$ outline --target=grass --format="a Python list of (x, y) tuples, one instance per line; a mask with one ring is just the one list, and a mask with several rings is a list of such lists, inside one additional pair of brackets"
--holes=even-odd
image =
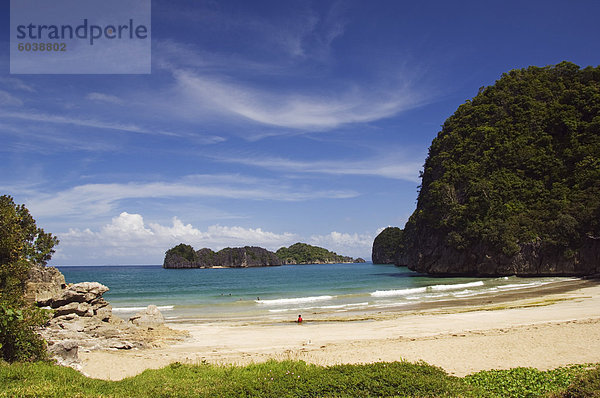
[(425, 397), (542, 397), (552, 393), (554, 397), (564, 398), (590, 396), (589, 391), (600, 391), (600, 367), (593, 368), (583, 365), (564, 367), (544, 372), (528, 368), (518, 368), (505, 371), (484, 371), (462, 378), (451, 376), (441, 369), (424, 363), (397, 362), (362, 365), (341, 365), (326, 367), (307, 364), (301, 361), (271, 361), (242, 367), (205, 364), (195, 365), (172, 364), (160, 370), (148, 370), (137, 376), (119, 381), (109, 381), (90, 379), (71, 369), (46, 363), (0, 364), (0, 397), (261, 397), (369, 397), (376, 396)]

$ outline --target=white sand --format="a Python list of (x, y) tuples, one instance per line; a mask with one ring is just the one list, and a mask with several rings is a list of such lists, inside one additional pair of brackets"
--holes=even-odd
[(494, 306), (482, 304), (439, 309), (430, 309), (412, 313), (394, 312), (377, 315), (380, 319), (363, 321), (313, 322), (306, 315), (304, 324), (246, 324), (230, 322), (198, 324), (173, 324), (169, 327), (190, 331), (190, 338), (179, 344), (164, 348), (124, 351), (98, 351), (80, 354), (83, 364), (83, 372), (91, 377), (116, 380), (141, 373), (144, 369), (164, 367), (172, 362), (245, 364), (270, 359), (298, 359), (321, 365), (405, 360), (414, 361), (421, 360), (443, 368), (450, 373), (460, 376), (486, 369), (505, 369), (520, 366), (527, 366), (545, 369), (576, 363), (600, 362), (600, 286), (594, 285), (565, 293), (545, 295), (541, 297), (522, 299)]

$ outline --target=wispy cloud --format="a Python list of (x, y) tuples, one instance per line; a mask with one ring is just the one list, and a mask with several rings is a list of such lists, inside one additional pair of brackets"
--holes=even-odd
[(403, 160), (386, 156), (367, 160), (301, 161), (282, 158), (272, 158), (260, 156), (241, 156), (237, 157), (214, 157), (217, 161), (242, 164), (279, 171), (285, 171), (299, 173), (313, 173), (335, 175), (375, 176), (410, 181), (412, 182), (419, 181), (418, 175), (419, 171), (422, 167), (422, 160)]
[[(274, 6), (268, 16), (260, 11), (247, 8), (242, 12), (232, 12), (228, 6), (217, 2), (210, 2), (198, 5), (179, 4), (175, 6), (170, 2), (158, 2), (152, 7), (160, 12), (162, 17), (181, 23), (181, 21), (187, 21), (201, 27), (206, 36), (218, 36), (225, 40), (235, 40), (243, 53), (245, 49), (248, 53), (265, 55), (269, 59), (292, 59), (321, 58), (333, 41), (343, 34), (346, 22), (344, 3), (337, 0), (324, 10), (325, 2), (319, 2), (320, 11), (307, 2), (293, 2), (281, 7)], [(231, 37), (233, 31), (235, 36)]]
[(425, 98), (413, 91), (406, 82), (391, 88), (361, 87), (349, 85), (347, 89), (330, 88), (327, 94), (322, 94), (323, 90), (317, 90), (313, 93), (300, 94), (298, 90), (287, 92), (280, 92), (262, 87), (252, 87), (239, 82), (235, 82), (212, 76), (203, 76), (188, 71), (176, 70), (174, 75), (180, 90), (186, 98), (194, 100), (199, 108), (205, 106), (211, 107), (219, 111), (265, 125), (306, 130), (332, 129), (350, 123), (363, 123), (389, 117), (422, 104)]
[(0, 105), (3, 106), (19, 106), (23, 105), (23, 101), (6, 91), (2, 90), (0, 90)]
[[(0, 151), (15, 152), (35, 152), (47, 154), (66, 151), (77, 151), (100, 152), (121, 150), (122, 149), (113, 143), (105, 141), (91, 139), (80, 135), (72, 135), (43, 126), (35, 129), (0, 122), (0, 130), (5, 137), (4, 144)], [(13, 136), (12, 140), (7, 139), (9, 135)]]
[(90, 118), (83, 118), (54, 115), (30, 111), (28, 112), (0, 112), (0, 117), (20, 119), (22, 120), (48, 123), (67, 124), (78, 126), (129, 132), (133, 133), (144, 134), (164, 135), (171, 136), (180, 136), (177, 133), (166, 131), (155, 130), (144, 128), (135, 124), (127, 123), (120, 123), (108, 122)]
[(124, 102), (119, 97), (102, 93), (95, 92), (91, 92), (86, 95), (86, 98), (90, 100), (104, 102), (115, 104), (121, 104)]
[(22, 91), (31, 92), (31, 93), (36, 92), (35, 88), (31, 85), (27, 84), (20, 79), (12, 77), (0, 77), (0, 83), (6, 87), (9, 87), (13, 89)]
[(317, 190), (299, 190), (274, 181), (251, 179), (240, 176), (196, 176), (192, 178), (185, 178), (177, 182), (149, 182), (145, 183), (135, 182), (130, 183), (90, 184), (80, 185), (63, 191), (48, 193), (28, 193), (26, 203), (29, 209), (38, 216), (53, 217), (75, 217), (91, 218), (101, 215), (109, 214), (117, 209), (121, 202), (128, 199), (191, 198), (209, 197), (231, 199), (289, 201), (302, 201), (316, 199), (340, 199), (356, 197), (358, 193), (351, 191)]

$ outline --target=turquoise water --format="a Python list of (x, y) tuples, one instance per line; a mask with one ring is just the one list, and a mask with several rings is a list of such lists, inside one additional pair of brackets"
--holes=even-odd
[(159, 266), (94, 266), (58, 267), (69, 283), (88, 281), (97, 281), (111, 288), (104, 296), (111, 304), (115, 313), (125, 318), (150, 304), (158, 305), (166, 319), (171, 321), (190, 320), (202, 321), (207, 320), (267, 318), (274, 320), (292, 319), (299, 314), (330, 314), (404, 306), (421, 302), (442, 300), (537, 286), (566, 278), (434, 278), (413, 272), (403, 266), (364, 264), (339, 264), (295, 265), (275, 267), (230, 269), (164, 269)]

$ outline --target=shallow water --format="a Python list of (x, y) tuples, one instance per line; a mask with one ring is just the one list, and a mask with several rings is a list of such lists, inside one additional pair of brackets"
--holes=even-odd
[(406, 305), (522, 289), (538, 286), (569, 278), (521, 278), (513, 277), (491, 278), (434, 278), (413, 272), (404, 267), (364, 263), (360, 264), (338, 264), (294, 265), (275, 267), (230, 269), (164, 269), (160, 266), (82, 266), (58, 267), (65, 276), (68, 283), (97, 281), (106, 285), (111, 289), (105, 295), (117, 315), (126, 318), (150, 304), (157, 305), (167, 320), (175, 321), (188, 320), (268, 319), (273, 320), (289, 320), (304, 312), (314, 314), (341, 314), (351, 311), (366, 311)]

